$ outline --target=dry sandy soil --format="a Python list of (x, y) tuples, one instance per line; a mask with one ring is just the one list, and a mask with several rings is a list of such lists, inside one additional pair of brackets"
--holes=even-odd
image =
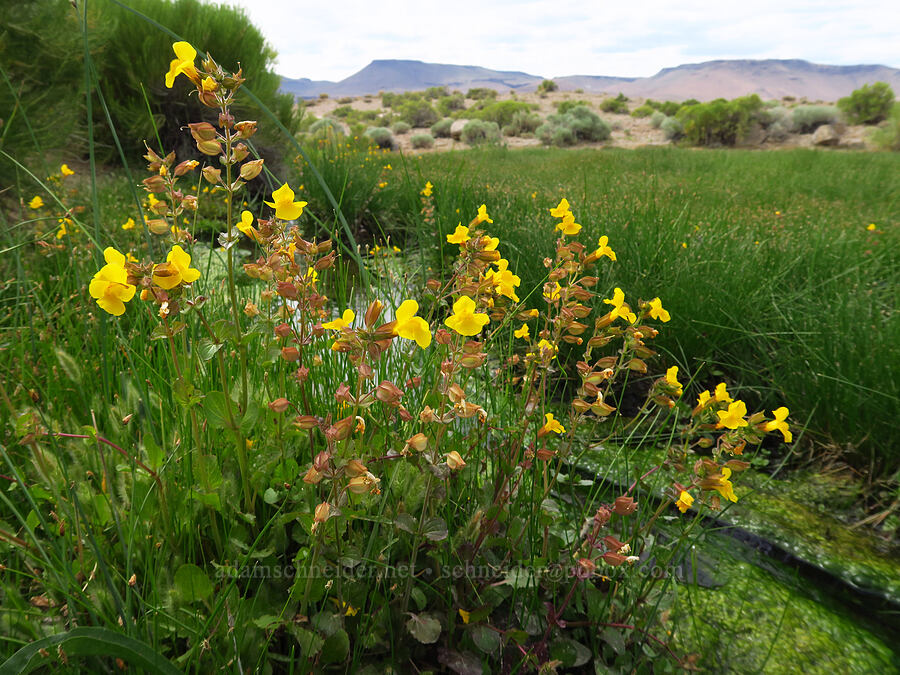
[[(662, 146), (670, 144), (661, 130), (652, 127), (649, 117), (636, 118), (626, 114), (602, 113), (599, 106), (609, 95), (599, 94), (564, 92), (553, 92), (542, 96), (535, 93), (518, 94), (514, 96), (499, 94), (497, 100), (513, 99), (538, 105), (537, 113), (544, 117), (555, 113), (557, 109), (554, 104), (568, 99), (588, 101), (593, 109), (610, 125), (613, 131), (610, 139), (604, 143), (582, 144), (586, 146), (633, 148), (649, 146)], [(469, 148), (467, 144), (447, 138), (436, 138), (433, 148), (429, 150), (416, 150), (411, 147), (410, 139), (414, 134), (431, 132), (428, 128), (414, 128), (405, 134), (395, 135), (400, 149), (405, 153), (429, 152)], [(752, 134), (743, 147), (764, 149), (802, 147), (813, 147), (812, 134), (792, 134), (783, 142), (777, 143), (758, 135), (754, 138)], [(854, 149), (866, 149), (870, 147), (866, 139), (871, 127), (861, 126), (845, 126), (837, 148)], [(326, 117), (342, 104), (336, 99), (328, 98), (310, 101), (306, 111), (318, 118)], [(355, 110), (382, 110), (380, 96), (354, 98), (350, 104)], [(540, 146), (541, 142), (536, 138), (504, 137), (504, 143), (511, 148)], [(645, 99), (631, 99), (628, 104), (630, 111), (643, 104)], [(466, 109), (475, 104), (474, 100), (466, 99)]]

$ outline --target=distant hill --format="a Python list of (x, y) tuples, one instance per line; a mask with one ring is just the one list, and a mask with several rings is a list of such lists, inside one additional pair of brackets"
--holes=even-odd
[[(766, 99), (776, 99), (786, 96), (804, 97), (811, 100), (834, 101), (866, 83), (884, 81), (900, 94), (900, 69), (877, 65), (836, 66), (815, 64), (801, 60), (718, 60), (663, 69), (651, 78), (630, 78), (578, 75), (553, 78), (562, 90), (581, 89), (589, 93), (623, 93), (629, 96), (669, 100), (729, 98), (755, 93)], [(387, 92), (417, 91), (436, 86), (463, 91), (476, 87), (488, 87), (503, 92), (513, 90), (524, 92), (533, 91), (544, 78), (517, 71), (498, 71), (476, 66), (434, 64), (413, 60), (376, 60), (355, 74), (339, 82), (282, 78), (281, 90), (302, 98), (315, 98), (324, 92), (331, 96), (357, 96)]]

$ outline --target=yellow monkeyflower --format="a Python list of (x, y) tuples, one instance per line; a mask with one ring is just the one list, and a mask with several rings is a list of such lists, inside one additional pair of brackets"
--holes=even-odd
[(303, 201), (294, 202), (294, 192), (286, 183), (284, 185), (272, 193), (273, 202), (263, 202), (267, 205), (275, 209), (277, 218), (284, 220), (294, 220), (300, 217), (307, 202)]
[(187, 42), (179, 41), (172, 44), (176, 58), (170, 62), (170, 68), (165, 77), (165, 84), (167, 88), (172, 88), (176, 77), (181, 74), (185, 75), (195, 82), (199, 80), (199, 75), (194, 65), (194, 60), (197, 54), (196, 50)]
[(542, 338), (536, 346), (536, 349), (534, 353), (542, 359), (547, 358), (551, 359), (555, 358), (558, 353), (558, 346), (557, 346)]
[(530, 338), (529, 328), (527, 324), (523, 323), (522, 327), (519, 329), (514, 331), (514, 337), (517, 338), (526, 339), (526, 340)]
[(509, 298), (516, 302), (520, 302), (514, 288), (519, 286), (521, 282), (520, 277), (512, 273), (508, 268), (508, 262), (505, 258), (496, 262), (498, 270), (489, 272), (486, 276), (490, 280), (498, 294)]
[(870, 223), (867, 227), (866, 229), (869, 231), (874, 231), (876, 230), (876, 226), (874, 223)]
[(727, 411), (719, 410), (717, 414), (719, 421), (716, 426), (719, 428), (724, 427), (733, 430), (742, 427), (747, 426), (748, 422), (744, 418), (747, 412), (747, 408), (743, 401), (737, 400), (730, 404)]
[(485, 236), (486, 242), (483, 250), (488, 251), (492, 251), (496, 250), (499, 244), (499, 238), (495, 237)]
[(134, 220), (132, 219), (134, 218), (129, 217), (125, 223), (121, 225), (121, 229), (125, 230), (129, 230), (134, 229), (136, 225)]
[(485, 222), (492, 224), (493, 220), (489, 216), (486, 209), (486, 204), (482, 204), (478, 209), (476, 220), (478, 224)]
[(331, 330), (341, 330), (345, 328), (349, 328), (355, 318), (355, 314), (353, 310), (347, 308), (343, 313), (341, 317), (322, 325), (323, 328)]
[(566, 198), (562, 198), (557, 207), (549, 209), (551, 216), (560, 218), (564, 218), (566, 214), (570, 212), (570, 207), (569, 203)]
[(734, 492), (732, 484), (729, 479), (732, 473), (731, 469), (727, 467), (723, 467), (721, 471), (721, 476), (715, 477), (714, 479), (713, 489), (719, 492), (721, 496), (733, 502), (737, 502), (738, 498)]
[(209, 76), (204, 78), (201, 85), (204, 92), (215, 92), (218, 88), (218, 83)]
[(470, 620), (470, 617), (471, 613), (467, 611), (460, 608), (458, 612), (464, 624), (468, 624)]
[(427, 348), (430, 345), (432, 338), (429, 325), (426, 320), (420, 317), (416, 316), (418, 309), (418, 303), (412, 299), (403, 301), (396, 311), (396, 324), (394, 330), (395, 335), (405, 339), (415, 340), (418, 345), (423, 349)]
[(89, 286), (89, 292), (92, 297), (97, 300), (97, 304), (105, 311), (116, 316), (121, 316), (125, 310), (125, 303), (132, 299), (136, 291), (136, 287), (128, 282), (128, 274), (125, 268), (126, 257), (111, 246), (104, 249), (104, 258), (107, 264), (95, 274)]
[(60, 170), (62, 176), (65, 177), (72, 176), (75, 172), (65, 163), (61, 165)]
[(726, 388), (726, 383), (722, 382), (717, 385), (715, 389), (714, 397), (717, 402), (731, 403), (733, 400), (731, 396), (727, 393)]
[(665, 378), (666, 383), (676, 389), (676, 393), (679, 397), (682, 394), (683, 390), (682, 386), (677, 379), (678, 366), (672, 366), (667, 370)]
[(545, 424), (538, 432), (542, 434), (551, 433), (561, 434), (566, 433), (566, 430), (560, 422), (554, 419), (554, 415), (551, 413), (545, 413)]
[(670, 315), (668, 311), (663, 308), (659, 296), (649, 302), (650, 308), (649, 315), (651, 318), (659, 320), (663, 322), (668, 322), (670, 319)]
[(164, 289), (169, 290), (182, 283), (191, 283), (197, 280), (201, 275), (200, 271), (190, 267), (192, 257), (176, 243), (167, 255), (166, 262), (155, 266), (152, 278), (154, 283)]
[(705, 407), (711, 398), (711, 394), (708, 390), (704, 390), (698, 397), (698, 407)]
[(609, 316), (613, 320), (619, 316), (632, 324), (636, 322), (636, 316), (631, 310), (628, 304), (624, 302), (624, 293), (618, 286), (614, 290), (613, 298), (602, 300), (606, 304), (614, 306)]
[(58, 222), (60, 226), (56, 236), (58, 240), (69, 234), (67, 227), (67, 221), (72, 222), (67, 219), (59, 219)]
[(243, 210), (241, 214), (241, 220), (236, 225), (239, 231), (248, 237), (256, 240), (256, 231), (253, 225), (254, 218), (252, 213), (247, 210)]
[(36, 210), (41, 208), (45, 205), (42, 199), (38, 194), (30, 200), (28, 204), (29, 208)]
[(677, 501), (676, 500), (676, 505), (681, 513), (685, 513), (692, 505), (694, 501), (694, 498), (689, 492), (682, 490)]
[(458, 224), (453, 234), (445, 236), (448, 243), (461, 245), (470, 239), (469, 232), (469, 227)]
[(481, 332), (482, 328), (489, 322), (489, 318), (487, 314), (475, 312), (476, 306), (475, 301), (465, 295), (458, 298), (454, 303), (453, 308), (453, 314), (444, 321), (444, 324), (459, 334), (465, 336), (474, 336)]
[(563, 235), (572, 236), (578, 234), (582, 228), (581, 224), (576, 223), (574, 216), (571, 212), (566, 213), (561, 222), (557, 224), (555, 230), (558, 231), (562, 231)]
[(433, 186), (431, 182), (427, 181), (422, 191), (421, 189), (421, 194), (426, 197), (432, 196), (433, 190)]
[(598, 258), (604, 256), (608, 257), (612, 261), (616, 261), (617, 259), (615, 252), (608, 246), (608, 237), (604, 235), (599, 238), (598, 243), (598, 248), (594, 251), (594, 255)]
[(554, 286), (549, 289), (545, 288), (543, 292), (543, 297), (548, 301), (552, 301), (556, 300), (560, 297), (561, 287), (558, 282), (554, 282)]
[(785, 420), (789, 413), (789, 408), (782, 406), (773, 411), (774, 420), (766, 423), (763, 429), (767, 432), (778, 430), (783, 434), (785, 442), (789, 443), (792, 442), (792, 434)]

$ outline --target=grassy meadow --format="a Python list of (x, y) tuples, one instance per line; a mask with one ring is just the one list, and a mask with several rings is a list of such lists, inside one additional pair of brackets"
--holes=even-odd
[[(82, 155), (58, 138), (22, 151), (29, 132), (0, 145), (0, 582), (0, 675), (43, 668), (63, 672), (599, 672), (887, 672), (898, 665), (889, 618), (896, 609), (897, 410), (900, 399), (897, 154), (858, 152), (647, 149), (503, 149), (406, 155), (379, 148), (364, 137), (300, 134), (246, 91), (255, 85), (173, 35), (142, 51), (141, 67), (151, 70), (145, 153), (118, 141), (115, 105), (106, 108), (103, 78), (93, 79), (92, 31), (119, 25), (126, 36), (145, 18), (95, 24), (80, 16), (87, 88)], [(789, 529), (792, 503), (802, 504), (810, 542), (773, 562), (764, 547)], [(759, 546), (734, 541), (725, 529), (731, 514), (771, 526)], [(837, 528), (854, 575), (841, 576), (843, 558), (816, 566), (829, 527)], [(881, 602), (867, 614), (853, 584), (862, 578)], [(774, 478), (802, 466), (783, 496)], [(8, 86), (19, 115), (31, 111)], [(835, 474), (852, 473), (851, 490)]]

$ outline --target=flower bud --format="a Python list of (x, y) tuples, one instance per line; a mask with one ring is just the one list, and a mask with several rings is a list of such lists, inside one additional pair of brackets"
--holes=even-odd
[(331, 514), (331, 507), (327, 502), (323, 502), (317, 506), (314, 512), (314, 523), (323, 523), (327, 521)]
[(466, 463), (456, 450), (454, 450), (446, 454), (446, 463), (448, 467), (452, 470), (459, 470), (466, 466)]
[(240, 138), (245, 139), (249, 138), (257, 132), (257, 121), (242, 121), (235, 124), (234, 126)]
[(380, 383), (376, 388), (375, 395), (377, 399), (389, 405), (398, 405), (403, 393), (396, 385), (389, 381), (385, 380)]
[(615, 499), (613, 511), (618, 515), (623, 516), (630, 515), (636, 510), (637, 506), (633, 498), (626, 496), (620, 496)]
[(212, 91), (202, 90), (198, 90), (198, 98), (205, 107), (214, 108), (218, 107), (218, 102), (215, 95)]
[(365, 325), (368, 330), (370, 330), (381, 315), (383, 308), (383, 304), (377, 299), (371, 302), (366, 311), (364, 317)]
[(142, 182), (148, 192), (155, 193), (165, 192), (166, 184), (164, 178), (159, 175), (154, 175), (143, 180)]
[(342, 441), (349, 437), (352, 432), (356, 420), (354, 416), (349, 416), (340, 420), (333, 425), (326, 431), (326, 435), (333, 441)]
[(249, 151), (246, 145), (241, 142), (232, 148), (232, 157), (231, 155), (232, 162), (241, 162), (249, 155)]
[(282, 413), (290, 407), (290, 403), (285, 397), (281, 397), (269, 403), (268, 406), (272, 411), (278, 413)]
[(245, 162), (240, 169), (240, 177), (245, 180), (249, 181), (258, 176), (262, 169), (264, 163), (264, 159), (258, 159)]
[(165, 220), (159, 219), (153, 219), (146, 222), (147, 226), (151, 233), (158, 235), (163, 235), (169, 232), (169, 227)]
[(356, 459), (351, 459), (344, 467), (345, 474), (350, 478), (366, 474), (368, 470), (366, 466)]
[(315, 467), (311, 467), (303, 477), (303, 482), (309, 484), (317, 484), (321, 481), (323, 477), (321, 472), (317, 471)]
[(413, 449), (419, 452), (421, 452), (425, 450), (427, 446), (427, 437), (422, 433), (418, 433), (407, 439), (405, 446), (406, 449)]
[(295, 362), (300, 359), (300, 355), (299, 350), (295, 347), (284, 347), (281, 351), (281, 357), (285, 360), (289, 362)]
[(205, 166), (202, 171), (203, 177), (209, 182), (215, 184), (219, 183), (221, 180), (221, 170), (210, 166)]
[(309, 430), (318, 427), (318, 420), (313, 415), (302, 415), (295, 418), (292, 423), (295, 427), (301, 430)]
[(221, 146), (218, 141), (209, 140), (211, 141), (197, 141), (197, 149), (202, 153), (211, 156), (215, 156), (221, 154), (222, 150)]
[(215, 127), (211, 124), (207, 122), (203, 122), (199, 123), (192, 123), (188, 125), (192, 136), (196, 142), (207, 141), (211, 141), (216, 139), (217, 133)]
[(274, 332), (277, 337), (282, 338), (286, 338), (290, 336), (292, 332), (290, 325), (286, 323), (281, 323), (275, 327)]

